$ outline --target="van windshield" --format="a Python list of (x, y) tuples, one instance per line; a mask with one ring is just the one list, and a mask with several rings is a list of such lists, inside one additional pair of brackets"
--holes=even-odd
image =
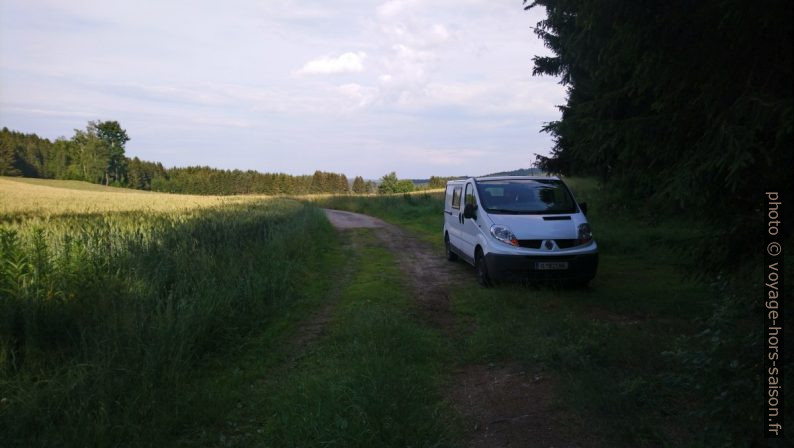
[(556, 214), (575, 213), (577, 209), (574, 201), (566, 186), (560, 180), (548, 179), (536, 179), (532, 180), (526, 179), (504, 180), (495, 180), (477, 181), (476, 183), (482, 207), (489, 213), (502, 214)]

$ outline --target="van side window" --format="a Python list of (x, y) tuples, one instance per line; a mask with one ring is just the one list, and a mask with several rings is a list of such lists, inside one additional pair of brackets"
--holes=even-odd
[(452, 208), (457, 209), (461, 208), (460, 207), (461, 197), (461, 192), (462, 188), (460, 187), (455, 187), (453, 191), (452, 200)]
[(475, 205), (476, 203), (473, 192), (472, 184), (470, 183), (466, 184), (465, 203), (466, 205), (470, 204)]

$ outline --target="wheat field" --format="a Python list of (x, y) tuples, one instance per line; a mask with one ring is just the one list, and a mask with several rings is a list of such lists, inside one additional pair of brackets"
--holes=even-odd
[(115, 212), (175, 212), (239, 204), (248, 204), (270, 200), (270, 197), (262, 195), (240, 196), (206, 196), (157, 193), (121, 188), (100, 186), (79, 181), (64, 181), (0, 177), (0, 221), (11, 218), (56, 216), (61, 215), (110, 213)]
[(173, 391), (190, 383), (196, 364), (209, 354), (227, 351), (244, 335), (289, 304), (313, 257), (333, 240), (330, 226), (318, 208), (295, 200), (262, 196), (195, 196), (152, 193), (96, 186), (80, 182), (0, 178), (0, 415), (0, 446), (94, 446), (101, 439), (106, 446), (142, 446), (167, 435), (176, 422), (190, 420), (191, 411)]

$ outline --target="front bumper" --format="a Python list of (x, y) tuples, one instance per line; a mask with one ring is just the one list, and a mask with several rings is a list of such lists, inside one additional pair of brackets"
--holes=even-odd
[[(547, 280), (588, 281), (594, 278), (597, 270), (598, 262), (598, 252), (584, 254), (539, 256), (535, 255), (513, 255), (490, 253), (485, 256), (488, 273), (492, 280), (519, 281), (533, 280), (538, 281)], [(539, 270), (535, 268), (535, 262), (568, 262), (568, 268), (561, 270)]]

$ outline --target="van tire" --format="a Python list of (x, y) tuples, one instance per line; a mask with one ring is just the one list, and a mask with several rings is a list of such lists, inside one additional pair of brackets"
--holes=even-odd
[(492, 282), (488, 273), (486, 261), (481, 249), (478, 248), (475, 255), (475, 265), (477, 276), (477, 280), (480, 285), (487, 288), (492, 286)]
[(445, 237), (444, 239), (446, 255), (447, 260), (453, 262), (458, 260), (458, 255), (452, 251), (448, 233), (445, 233)]

